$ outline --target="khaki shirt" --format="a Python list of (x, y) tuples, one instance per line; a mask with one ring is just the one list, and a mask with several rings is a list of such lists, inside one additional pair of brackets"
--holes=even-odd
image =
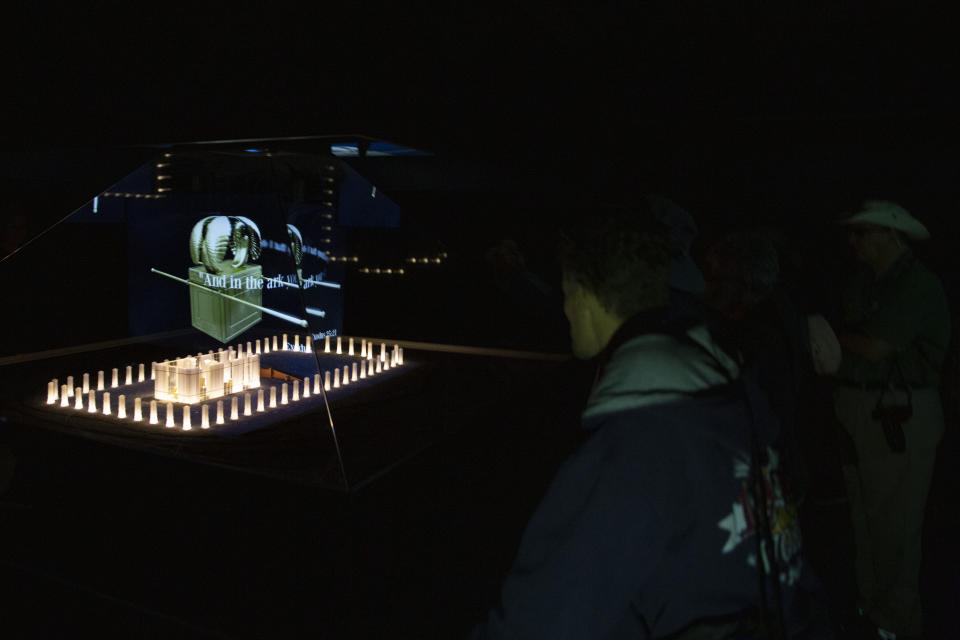
[(837, 377), (843, 381), (869, 384), (884, 383), (892, 373), (892, 381), (899, 386), (900, 378), (894, 367), (894, 356), (899, 363), (906, 381), (912, 388), (939, 386), (940, 370), (950, 339), (951, 322), (948, 300), (939, 277), (923, 265), (909, 249), (882, 278), (876, 279), (872, 271), (865, 269), (851, 278), (844, 290), (843, 304), (844, 324), (850, 331), (881, 339), (895, 348), (895, 355), (877, 364), (863, 357), (845, 350)]

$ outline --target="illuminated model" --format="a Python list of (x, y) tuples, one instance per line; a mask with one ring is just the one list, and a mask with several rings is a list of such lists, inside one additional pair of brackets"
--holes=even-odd
[[(309, 375), (300, 380), (281, 373), (282, 383), (271, 368), (261, 370), (261, 355), (253, 350), (250, 342), (225, 349), (151, 364), (151, 381), (145, 380), (145, 364), (138, 364), (139, 377), (134, 383), (132, 364), (128, 365), (124, 383), (110, 386), (125, 391), (114, 398), (108, 390), (72, 386), (73, 376), (67, 376), (68, 384), (60, 385), (58, 377), (47, 382), (46, 405), (65, 411), (83, 412), (126, 422), (160, 425), (170, 428), (180, 426), (180, 431), (191, 431), (198, 418), (203, 431), (211, 428), (211, 405), (192, 406), (216, 399), (215, 425), (221, 425), (254, 415), (254, 396), (257, 414), (292, 404), (307, 404), (323, 402), (326, 393), (373, 376), (378, 373), (403, 364), (403, 349), (393, 344), (390, 358), (381, 369), (381, 359), (373, 357), (374, 342), (363, 340), (368, 356), (350, 364), (323, 371), (322, 381), (320, 372), (313, 374), (313, 388), (311, 392)], [(314, 357), (312, 338), (283, 334), (282, 348), (273, 350)], [(263, 344), (278, 344), (278, 336), (263, 338)], [(128, 397), (133, 399), (132, 415), (127, 412)], [(386, 344), (381, 342), (381, 353), (386, 353)], [(84, 373), (84, 383), (89, 382), (89, 373)], [(269, 387), (269, 405), (264, 391)], [(227, 406), (225, 396), (231, 396)], [(174, 403), (183, 405), (179, 410)]]
[(245, 390), (260, 387), (260, 358), (257, 354), (235, 355), (232, 349), (194, 357), (181, 358), (171, 362), (159, 363), (155, 367), (156, 375), (154, 387), (154, 395), (156, 399), (190, 404), (220, 397)]

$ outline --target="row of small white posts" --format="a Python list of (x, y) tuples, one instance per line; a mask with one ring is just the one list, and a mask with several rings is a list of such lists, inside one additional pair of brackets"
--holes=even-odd
[[(331, 383), (331, 371), (324, 371), (323, 382), (323, 391), (330, 391), (401, 365), (403, 364), (403, 348), (394, 345), (387, 359), (385, 343), (381, 343), (379, 357), (373, 358), (374, 346), (372, 341), (362, 340), (361, 356), (364, 360), (343, 367), (334, 369)], [(59, 385), (56, 377), (48, 382), (47, 404), (55, 404), (59, 401), (60, 407), (70, 407), (70, 398), (74, 398), (74, 410), (84, 410), (83, 396), (88, 396), (86, 409), (88, 413), (101, 413), (108, 416), (113, 415), (111, 393), (104, 390), (104, 371), (98, 371), (98, 390), (90, 389), (88, 372), (83, 374), (83, 387), (73, 387), (73, 376), (68, 376), (66, 384)], [(292, 380), (292, 399), (287, 381), (281, 384), (280, 406), (301, 400), (300, 380)], [(169, 428), (176, 427), (173, 402), (165, 402), (165, 425)], [(125, 394), (118, 394), (116, 416), (119, 420), (127, 418), (127, 406)], [(159, 424), (158, 401), (152, 398), (149, 402), (149, 424)], [(133, 421), (138, 422), (143, 421), (142, 397), (135, 397), (134, 402)], [(190, 405), (184, 405), (181, 426), (184, 431), (192, 429)], [(230, 420), (239, 420), (239, 395), (230, 399)], [(225, 424), (224, 400), (217, 400), (215, 424)], [(201, 406), (201, 429), (210, 428), (209, 405), (205, 404)], [(265, 389), (257, 389), (257, 413), (266, 411)], [(243, 416), (253, 416), (252, 394), (245, 392)], [(269, 408), (277, 408), (277, 387), (270, 387), (269, 392)], [(303, 399), (309, 398), (311, 394), (310, 378), (306, 376), (303, 380)], [(320, 373), (313, 375), (313, 394), (320, 394)], [(132, 366), (126, 366), (126, 385), (132, 384)], [(145, 365), (139, 364), (138, 381), (143, 382), (145, 378)], [(112, 389), (118, 386), (118, 368), (113, 368)], [(349, 338), (348, 355), (354, 355), (354, 338)], [(103, 391), (101, 407), (98, 411), (96, 391)], [(342, 353), (341, 337), (337, 337), (337, 353)], [(299, 350), (299, 336), (294, 336), (295, 349)], [(329, 353), (329, 336), (325, 340), (325, 352)], [(308, 349), (312, 346), (308, 335), (305, 345)], [(288, 343), (284, 333), (284, 350)], [(274, 337), (274, 350), (278, 344)]]

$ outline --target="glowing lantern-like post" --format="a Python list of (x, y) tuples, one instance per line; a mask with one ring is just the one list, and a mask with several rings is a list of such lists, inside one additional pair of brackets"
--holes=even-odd
[(262, 387), (258, 389), (257, 412), (265, 412), (265, 393)]
[(68, 385), (64, 384), (61, 388), (60, 401), (60, 407), (69, 407), (69, 389)]
[(342, 341), (341, 336), (337, 336), (337, 340), (336, 353), (339, 355), (343, 354), (342, 353)]
[(134, 403), (134, 416), (133, 418), (136, 423), (142, 421), (142, 400), (140, 397), (136, 397)]
[(310, 382), (309, 377), (304, 377), (303, 382), (303, 398), (306, 399), (310, 397)]
[(88, 393), (88, 413), (96, 413), (97, 411), (96, 406), (96, 402), (95, 391), (91, 390)]
[(74, 395), (74, 376), (68, 376), (67, 378), (68, 396), (72, 398)]
[(326, 353), (330, 353), (330, 340), (329, 336), (325, 336), (324, 345), (324, 352)]
[(89, 373), (84, 373), (82, 381), (82, 392), (85, 396), (89, 392), (90, 388), (90, 378)]
[(183, 431), (187, 431), (192, 430), (190, 407), (188, 404), (183, 407), (182, 428)]
[(117, 417), (120, 419), (126, 419), (126, 400), (124, 394), (120, 394), (118, 398), (118, 404)]
[(103, 392), (102, 405), (103, 403), (102, 411), (104, 415), (111, 415), (111, 401), (109, 392)]
[(157, 400), (150, 400), (150, 411), (149, 424), (154, 425), (159, 424), (157, 404)]
[(315, 394), (319, 394), (320, 392), (320, 374), (318, 373), (314, 375), (314, 382), (313, 393)]
[(270, 387), (270, 395), (269, 408), (276, 408), (277, 404), (276, 400), (277, 392), (276, 387)]
[(354, 338), (350, 337), (348, 341), (348, 355), (350, 356), (354, 356)]
[(170, 428), (175, 427), (174, 407), (172, 402), (166, 402), (166, 420), (165, 427)]
[(244, 416), (252, 416), (252, 401), (250, 392), (246, 392), (244, 395)]
[(331, 391), (331, 376), (330, 371), (324, 371), (324, 391)]
[(203, 404), (201, 408), (201, 429), (209, 429), (210, 425), (209, 420), (209, 405)]
[(83, 408), (82, 400), (83, 394), (81, 387), (76, 387), (75, 392), (75, 409), (80, 410)]
[(334, 369), (334, 382), (333, 386), (335, 389), (340, 387), (340, 372), (339, 368), (335, 368), (337, 369)]
[(217, 405), (216, 424), (221, 425), (225, 423), (224, 416), (224, 407), (223, 400), (218, 400)]
[(289, 402), (288, 395), (288, 385), (284, 382), (281, 386), (281, 404), (286, 406)]
[(231, 413), (230, 420), (239, 420), (239, 398), (235, 396), (231, 398)]

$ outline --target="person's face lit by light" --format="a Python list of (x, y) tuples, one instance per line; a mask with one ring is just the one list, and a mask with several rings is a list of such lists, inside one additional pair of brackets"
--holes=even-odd
[(562, 287), (564, 299), (564, 313), (570, 325), (571, 346), (574, 356), (579, 359), (589, 359), (597, 355), (605, 347), (613, 332), (619, 324), (619, 319), (605, 309), (594, 293), (577, 281), (571, 278), (565, 273), (562, 279)]

